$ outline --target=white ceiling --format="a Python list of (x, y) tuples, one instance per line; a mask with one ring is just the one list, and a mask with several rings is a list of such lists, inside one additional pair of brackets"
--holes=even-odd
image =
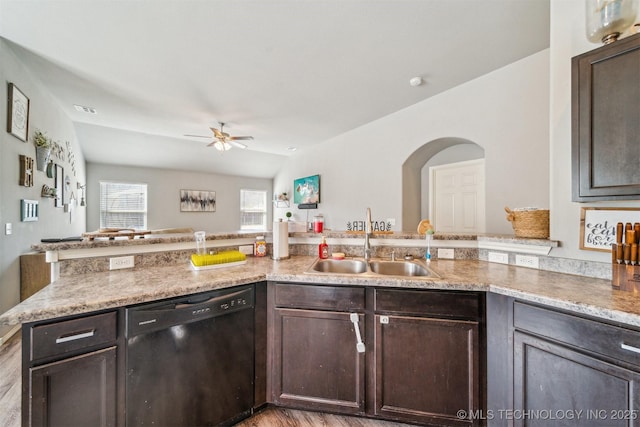
[[(549, 43), (549, 0), (60, 0), (0, 0), (0, 34), (28, 67), (47, 86), (74, 123), (86, 161), (202, 171), (246, 176), (273, 177), (294, 146), (303, 149), (365, 124), (548, 47)], [(208, 139), (183, 137), (187, 134), (209, 135), (220, 120), (227, 123), (224, 129), (233, 135), (252, 135), (248, 150), (233, 149), (223, 154), (206, 146)], [(98, 115), (77, 112), (73, 104), (96, 108)], [(409, 85), (409, 78), (421, 76), (425, 83), (415, 88)]]

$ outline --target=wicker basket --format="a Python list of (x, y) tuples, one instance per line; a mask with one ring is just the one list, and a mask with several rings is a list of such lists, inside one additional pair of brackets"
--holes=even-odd
[(549, 210), (511, 210), (507, 207), (504, 208), (507, 213), (507, 220), (511, 222), (516, 237), (529, 238), (541, 238), (545, 239), (549, 237)]

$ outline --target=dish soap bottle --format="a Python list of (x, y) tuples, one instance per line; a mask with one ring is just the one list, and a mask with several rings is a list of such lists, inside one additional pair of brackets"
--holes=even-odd
[(323, 259), (327, 259), (329, 255), (328, 248), (328, 244), (326, 243), (326, 239), (323, 235), (321, 242), (318, 247), (318, 254), (319, 258)]

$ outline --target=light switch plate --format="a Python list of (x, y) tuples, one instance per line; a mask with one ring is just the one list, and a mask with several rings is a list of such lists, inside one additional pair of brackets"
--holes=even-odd
[(11, 235), (12, 233), (12, 223), (6, 223), (5, 226), (5, 235)]

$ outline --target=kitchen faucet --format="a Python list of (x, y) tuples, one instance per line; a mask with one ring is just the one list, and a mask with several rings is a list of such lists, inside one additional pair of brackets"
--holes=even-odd
[(364, 252), (364, 259), (368, 261), (371, 257), (370, 235), (372, 228), (371, 211), (369, 207), (366, 211), (365, 229)]

